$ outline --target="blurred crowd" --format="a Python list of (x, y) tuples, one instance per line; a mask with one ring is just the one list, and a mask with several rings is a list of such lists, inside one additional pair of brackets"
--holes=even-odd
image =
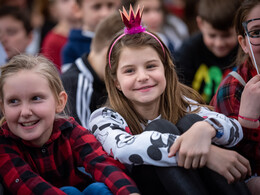
[[(259, 117), (260, 113), (259, 98), (259, 92), (254, 92), (254, 85), (259, 82), (259, 47), (260, 43), (259, 28), (259, 14), (260, 4), (259, 0), (0, 0), (0, 66), (6, 63), (13, 57), (22, 53), (36, 55), (41, 54), (53, 62), (57, 69), (68, 96), (68, 114), (73, 117), (81, 125), (86, 128), (92, 112), (107, 101), (107, 92), (104, 80), (109, 48), (113, 39), (122, 32), (124, 27), (117, 9), (123, 10), (122, 7), (127, 10), (132, 9), (136, 10), (139, 5), (143, 10), (142, 25), (148, 30), (158, 35), (159, 39), (167, 46), (179, 79), (181, 83), (193, 88), (201, 95), (206, 105), (218, 112), (239, 120), (244, 130), (244, 139), (238, 147), (237, 151), (247, 158), (251, 164), (253, 172), (260, 174), (259, 152), (260, 148)], [(251, 181), (250, 191), (254, 193), (255, 184)]]

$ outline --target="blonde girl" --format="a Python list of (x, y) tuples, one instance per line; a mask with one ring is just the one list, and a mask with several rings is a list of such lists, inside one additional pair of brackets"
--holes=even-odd
[[(5, 66), (1, 67), (0, 88), (0, 103), (4, 119), (2, 122), (0, 132), (0, 177), (6, 193), (17, 194), (113, 194), (124, 194), (139, 193), (133, 181), (120, 169), (124, 168), (121, 164), (110, 157), (103, 151), (101, 145), (89, 131), (82, 127), (72, 118), (58, 115), (63, 112), (67, 99), (67, 95), (64, 90), (57, 70), (53, 64), (44, 57), (38, 56), (17, 55), (10, 60)], [(88, 175), (79, 171), (76, 167), (84, 167), (86, 172), (91, 173)], [(96, 183), (93, 181), (100, 181)]]

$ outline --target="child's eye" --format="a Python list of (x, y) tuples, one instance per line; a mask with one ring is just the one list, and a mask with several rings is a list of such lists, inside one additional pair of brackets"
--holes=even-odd
[(8, 100), (8, 103), (11, 104), (17, 104), (18, 102), (18, 100), (16, 99), (12, 99)]
[(38, 96), (35, 96), (31, 99), (37, 101), (38, 101), (42, 99), (42, 98)]
[(101, 4), (95, 4), (93, 7), (94, 10), (100, 10), (102, 6)]
[(134, 72), (134, 69), (127, 69), (123, 72), (126, 73), (130, 73)]
[(146, 66), (148, 67), (146, 68), (150, 69), (156, 67), (156, 65), (152, 64)]
[(211, 38), (215, 38), (217, 36), (214, 34), (209, 34), (208, 36)]
[(115, 4), (111, 2), (110, 1), (107, 5), (108, 8), (112, 8), (115, 7)]
[(260, 29), (255, 29), (257, 30), (253, 30), (249, 32), (250, 36), (255, 37), (260, 37)]

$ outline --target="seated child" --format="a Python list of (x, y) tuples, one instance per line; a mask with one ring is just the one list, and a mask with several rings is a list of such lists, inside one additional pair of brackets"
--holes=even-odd
[(260, 0), (245, 0), (242, 4), (236, 15), (235, 24), (238, 39), (240, 46), (236, 61), (238, 67), (237, 71), (231, 73), (236, 73), (234, 76), (230, 75), (226, 76), (221, 83), (217, 92), (211, 101), (211, 105), (214, 106), (215, 110), (228, 116), (233, 118), (238, 119), (243, 128), (244, 136), (243, 140), (235, 147), (236, 150), (250, 161), (253, 175), (247, 182), (248, 187), (253, 195), (260, 194), (260, 128), (259, 124), (260, 112), (260, 100), (259, 102), (260, 93), (259, 89), (260, 83), (260, 77), (259, 73), (260, 67), (260, 23)]
[[(95, 194), (103, 195), (104, 194), (135, 194), (139, 192), (134, 183), (123, 171), (124, 166), (117, 161), (107, 155), (103, 150), (101, 145), (89, 131), (81, 126), (71, 117), (66, 117), (63, 112), (65, 106), (67, 101), (67, 95), (63, 88), (58, 72), (54, 64), (42, 56), (29, 56), (22, 54), (13, 57), (5, 66), (1, 67), (0, 87), (0, 101), (1, 107), (4, 117), (1, 121), (0, 138), (0, 175), (1, 181), (7, 193), (16, 194), (66, 194), (81, 194), (80, 190), (85, 194), (94, 189)], [(84, 167), (86, 172), (90, 174), (92, 177), (79, 171), (76, 167)], [(94, 183), (96, 181), (101, 183)]]
[[(135, 13), (131, 9), (129, 14), (124, 10), (121, 16), (126, 27), (123, 32), (115, 37), (108, 48), (107, 59), (107, 65), (105, 69), (105, 82), (108, 94), (107, 104), (92, 113), (89, 120), (90, 129), (103, 146), (106, 152), (131, 168), (131, 172), (142, 194), (189, 194), (249, 194), (244, 182), (238, 182), (252, 173), (247, 159), (235, 152), (212, 145), (212, 143), (224, 147), (231, 147), (237, 144), (242, 138), (243, 134), (241, 126), (238, 121), (210, 110), (204, 103), (202, 99), (195, 90), (180, 83), (176, 74), (175, 68), (168, 49), (160, 38), (141, 25), (142, 8)], [(168, 133), (162, 124), (159, 128), (149, 127), (152, 122), (164, 119), (177, 126), (180, 132), (176, 132), (173, 126)], [(190, 114), (196, 114), (200, 119), (194, 121), (191, 126), (181, 127), (177, 124), (184, 120), (183, 125), (192, 120), (188, 118)]]
[(234, 68), (231, 64), (234, 60), (237, 53), (238, 45), (233, 20), (235, 14), (240, 4), (240, 0), (200, 0), (198, 4), (198, 14), (196, 19), (200, 32), (195, 34), (185, 41), (179, 50), (175, 52), (175, 57), (178, 75), (180, 76), (180, 80), (200, 93), (208, 104), (216, 91), (223, 77)]

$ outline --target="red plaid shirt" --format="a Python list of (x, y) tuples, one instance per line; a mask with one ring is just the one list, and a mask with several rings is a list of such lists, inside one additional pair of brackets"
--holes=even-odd
[(121, 169), (126, 169), (121, 163), (106, 155), (101, 145), (91, 133), (82, 127), (72, 118), (68, 119), (57, 119), (54, 123), (53, 132), (48, 142), (41, 147), (36, 147), (27, 142), (23, 141), (11, 133), (5, 122), (0, 130), (0, 180), (8, 191), (13, 194), (35, 194), (39, 195), (44, 194), (52, 195), (59, 194), (66, 194), (59, 189), (61, 186), (74, 186), (81, 190), (93, 182), (92, 178), (81, 172), (76, 168), (84, 166), (86, 171), (92, 175), (95, 181), (104, 182), (114, 194), (128, 194), (138, 192), (136, 185)]
[[(215, 107), (215, 111), (225, 114), (226, 116), (238, 119), (238, 115), (239, 111), (241, 95), (243, 91), (244, 87), (237, 79), (232, 76), (228, 75), (221, 83), (219, 87), (217, 92), (213, 98), (210, 104)], [(235, 149), (249, 160), (251, 164), (253, 171), (260, 175), (260, 127), (256, 128), (258, 129), (253, 129), (243, 128), (244, 137), (242, 141), (237, 145)], [(256, 69), (245, 62), (237, 71), (244, 80), (246, 82), (250, 80), (254, 76), (257, 74)]]

